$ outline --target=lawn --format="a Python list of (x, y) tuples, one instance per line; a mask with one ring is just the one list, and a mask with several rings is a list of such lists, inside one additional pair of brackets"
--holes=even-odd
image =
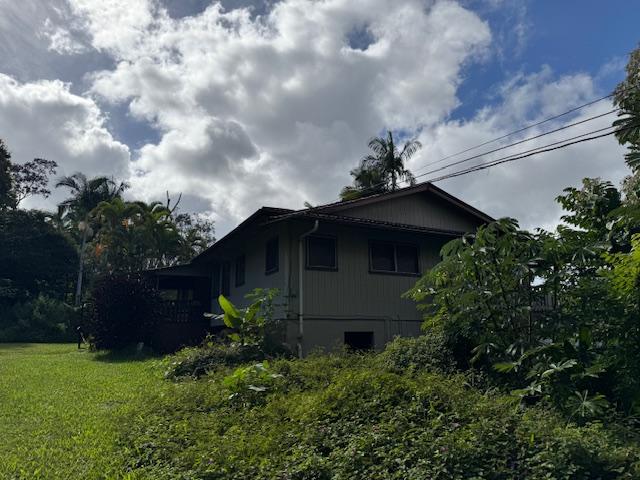
[(118, 444), (118, 420), (141, 390), (150, 389), (160, 385), (162, 381), (152, 368), (154, 361), (149, 359), (119, 358), (77, 350), (75, 345), (29, 344), (0, 344), (0, 479), (105, 479), (128, 478), (123, 467), (128, 452)]

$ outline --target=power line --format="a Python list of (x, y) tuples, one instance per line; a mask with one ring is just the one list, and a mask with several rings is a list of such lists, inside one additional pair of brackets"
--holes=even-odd
[[(511, 156), (485, 163), (475, 165), (462, 170), (438, 177), (427, 180), (427, 182), (437, 182), (443, 180), (486, 169), (496, 165), (513, 161), (533, 156), (538, 154), (565, 148), (573, 145), (598, 139), (618, 133), (618, 132), (639, 126), (637, 125), (614, 130), (613, 131), (573, 141), (566, 143), (568, 139), (562, 142), (555, 142), (563, 144), (551, 147), (550, 145), (536, 149), (529, 153), (524, 153), (520, 155)], [(593, 133), (611, 128), (611, 126), (603, 129), (597, 130), (589, 133)]]
[[(418, 168), (418, 170), (423, 169), (431, 165), (436, 164), (459, 155), (476, 149), (530, 129), (549, 122), (597, 103), (613, 96), (618, 93), (622, 93), (628, 90), (637, 88), (632, 86), (627, 88), (617, 89), (606, 95), (580, 105), (561, 113), (515, 130), (503, 135), (444, 157), (436, 161), (424, 165)], [(451, 166), (501, 150), (568, 128), (572, 127), (603, 116), (610, 114), (620, 109), (613, 110), (563, 127), (531, 137), (491, 151), (476, 155), (467, 159), (443, 166), (435, 171), (439, 171)], [(386, 180), (357, 191), (361, 192), (359, 193), (376, 189), (376, 188), (386, 184)], [(417, 178), (433, 172), (427, 172), (424, 174), (418, 175)], [(594, 133), (602, 130), (596, 130), (586, 134)], [(336, 202), (342, 200), (339, 197)], [(402, 180), (400, 183), (407, 182)], [(572, 138), (580, 137), (585, 135), (580, 136)]]
[[(567, 138), (544, 145), (527, 150), (514, 153), (498, 159), (496, 160), (500, 160), (514, 156), (524, 154), (538, 150), (544, 148), (580, 138), (596, 133), (597, 133), (614, 128), (613, 125), (610, 125), (605, 127), (587, 132), (582, 134)], [(414, 177), (415, 178), (419, 178), (440, 171), (445, 168), (448, 168), (448, 166), (433, 170), (432, 171), (426, 172)], [(453, 166), (462, 162), (463, 161), (448, 165)], [(491, 160), (485, 163), (490, 163), (495, 160)]]
[[(534, 136), (528, 137), (519, 141), (497, 148), (451, 163), (445, 165), (429, 173), (442, 170), (483, 156), (515, 146), (533, 140), (582, 124), (609, 115), (620, 110), (616, 108), (607, 112), (584, 119), (580, 121), (569, 124), (563, 126)], [(428, 163), (413, 171), (418, 171), (441, 162), (442, 160)]]

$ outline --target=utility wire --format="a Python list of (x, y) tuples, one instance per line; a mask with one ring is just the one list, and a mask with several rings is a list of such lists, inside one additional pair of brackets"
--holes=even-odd
[[(612, 135), (631, 128), (635, 128), (640, 125), (634, 125), (632, 126), (614, 130), (613, 131), (577, 140), (571, 141), (567, 143), (568, 139), (563, 142), (563, 144), (547, 148), (546, 146), (529, 153), (524, 153), (520, 155), (506, 157), (489, 162), (475, 165), (462, 170), (431, 179), (426, 180), (426, 182), (437, 182), (443, 180), (486, 169), (496, 165), (530, 157), (538, 154), (565, 148), (569, 146), (602, 138), (608, 136)], [(589, 133), (593, 133), (606, 129), (601, 129)]]
[[(616, 108), (607, 112), (584, 119), (580, 121), (565, 125), (561, 127), (529, 137), (513, 143), (481, 153), (475, 155), (443, 166), (433, 171), (439, 171), (483, 156), (515, 146), (533, 140), (582, 124), (609, 115), (620, 110)], [(441, 162), (442, 160), (428, 163), (413, 171), (418, 171)]]

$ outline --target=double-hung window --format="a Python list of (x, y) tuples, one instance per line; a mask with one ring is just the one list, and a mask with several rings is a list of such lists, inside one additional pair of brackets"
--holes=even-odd
[(245, 255), (240, 255), (242, 256), (237, 257), (235, 261), (235, 286), (237, 287), (241, 286), (245, 284)]
[(418, 275), (420, 272), (418, 247), (413, 245), (376, 241), (370, 241), (369, 247), (370, 271), (374, 273), (389, 273), (411, 275)]
[(307, 238), (307, 248), (306, 267), (310, 269), (337, 270), (337, 264), (336, 241), (335, 237), (319, 236), (311, 236)]
[(265, 249), (265, 274), (270, 274), (278, 271), (279, 267), (279, 246), (278, 237), (275, 237), (267, 241)]

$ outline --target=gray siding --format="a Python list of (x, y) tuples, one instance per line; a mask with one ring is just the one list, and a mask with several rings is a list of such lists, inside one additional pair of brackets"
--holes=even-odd
[(419, 249), (420, 271), (424, 273), (439, 261), (439, 251), (445, 240), (439, 240), (431, 236), (326, 225), (321, 225), (319, 233), (334, 235), (337, 241), (338, 271), (304, 270), (305, 300), (305, 318), (344, 318), (371, 320), (419, 320), (421, 316), (412, 300), (402, 298), (402, 294), (410, 289), (420, 277), (408, 275), (376, 273), (369, 273), (369, 241), (374, 240), (390, 241), (417, 245)]
[(365, 205), (357, 206), (335, 212), (342, 215), (379, 220), (414, 225), (431, 228), (469, 232), (475, 230), (481, 223), (478, 219), (461, 209), (456, 208), (435, 195), (427, 192), (423, 192)]

